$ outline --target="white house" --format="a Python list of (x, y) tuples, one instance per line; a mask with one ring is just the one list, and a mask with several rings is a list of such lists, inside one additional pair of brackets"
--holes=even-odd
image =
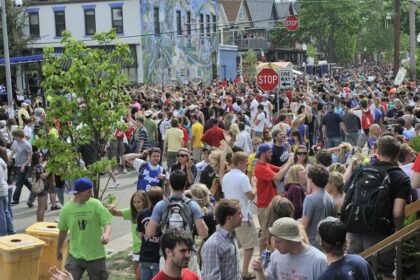
[(75, 39), (83, 41), (87, 46), (97, 46), (98, 42), (92, 39), (92, 35), (98, 32), (108, 31), (112, 28), (115, 28), (120, 42), (127, 43), (130, 47), (134, 61), (126, 70), (129, 76), (129, 80), (133, 82), (143, 82), (143, 77), (141, 47), (140, 43), (141, 39), (140, 18), (140, 1), (136, 0), (102, 1), (85, 1), (33, 1), (27, 2), (26, 12), (28, 16), (28, 24), (26, 32), (29, 34), (32, 40), (27, 47), (32, 50), (34, 54), (42, 53), (42, 48), (46, 46), (55, 46), (58, 53), (62, 50), (61, 39), (61, 33), (64, 29), (70, 31)]

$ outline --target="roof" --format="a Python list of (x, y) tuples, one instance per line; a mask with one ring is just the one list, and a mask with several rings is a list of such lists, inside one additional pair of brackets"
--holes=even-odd
[[(299, 4), (296, 2), (283, 2), (275, 1), (275, 6), (278, 18), (281, 19), (283, 19), (290, 15), (293, 10), (293, 15), (298, 15), (300, 8), (299, 9)], [(292, 6), (292, 11), (290, 11), (290, 6)]]
[(255, 27), (266, 27), (269, 22), (268, 20), (271, 19), (274, 2), (274, 0), (246, 0), (252, 21), (253, 21)]
[(230, 23), (235, 23), (236, 21), (239, 10), (240, 9), (242, 0), (220, 0), (220, 4), (222, 5), (226, 15), (229, 22)]

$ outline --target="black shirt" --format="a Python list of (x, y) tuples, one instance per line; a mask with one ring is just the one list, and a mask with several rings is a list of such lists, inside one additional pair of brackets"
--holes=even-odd
[(206, 185), (208, 189), (212, 189), (211, 188), (213, 181), (216, 177), (216, 173), (212, 167), (210, 166), (212, 165), (207, 165), (203, 170), (201, 173), (201, 174), (199, 182)]
[(283, 164), (287, 162), (289, 155), (288, 149), (288, 145), (285, 143), (284, 142), (281, 146), (275, 145), (273, 145), (272, 152), (271, 164), (272, 164), (279, 167), (283, 165)]
[(144, 262), (159, 263), (160, 258), (159, 251), (160, 247), (159, 245), (161, 233), (160, 230), (158, 234), (147, 239), (145, 239), (145, 230), (150, 220), (153, 210), (149, 208), (145, 208), (138, 214), (137, 221), (137, 231), (143, 234), (140, 253), (140, 262)]

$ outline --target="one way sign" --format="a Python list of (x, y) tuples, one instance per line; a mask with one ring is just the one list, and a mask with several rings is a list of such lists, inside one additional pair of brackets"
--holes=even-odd
[(280, 79), (279, 84), (279, 88), (282, 89), (288, 89), (293, 88), (294, 84), (293, 74), (292, 69), (280, 69), (279, 72), (279, 77)]

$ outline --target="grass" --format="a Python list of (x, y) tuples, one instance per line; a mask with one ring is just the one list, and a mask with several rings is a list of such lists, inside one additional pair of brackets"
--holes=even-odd
[[(135, 278), (132, 266), (132, 262), (131, 257), (132, 248), (129, 248), (114, 255), (107, 259), (107, 266), (109, 274), (109, 280), (132, 280)], [(82, 278), (84, 280), (89, 280), (87, 273), (85, 272)]]

